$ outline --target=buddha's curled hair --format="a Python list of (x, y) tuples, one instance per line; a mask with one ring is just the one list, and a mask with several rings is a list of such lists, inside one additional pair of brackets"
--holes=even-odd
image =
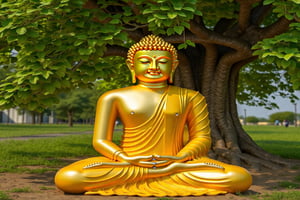
[(132, 45), (129, 50), (127, 56), (127, 60), (133, 65), (134, 56), (137, 51), (144, 50), (156, 50), (169, 51), (172, 55), (173, 62), (175, 60), (177, 60), (177, 51), (173, 45), (165, 41), (160, 37), (155, 35), (149, 35), (144, 37), (139, 41), (139, 42)]

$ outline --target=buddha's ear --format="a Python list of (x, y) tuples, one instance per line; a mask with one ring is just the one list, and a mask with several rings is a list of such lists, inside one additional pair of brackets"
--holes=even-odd
[(174, 60), (172, 64), (172, 69), (170, 75), (169, 80), (168, 80), (170, 84), (171, 82), (171, 85), (174, 81), (174, 77), (175, 71), (178, 66), (179, 62), (178, 60)]
[(133, 64), (131, 62), (128, 58), (126, 61), (126, 64), (131, 73), (132, 79), (132, 83), (136, 83), (136, 78)]
[(179, 62), (178, 60), (174, 60), (172, 66), (172, 70), (174, 70), (175, 71), (178, 66)]

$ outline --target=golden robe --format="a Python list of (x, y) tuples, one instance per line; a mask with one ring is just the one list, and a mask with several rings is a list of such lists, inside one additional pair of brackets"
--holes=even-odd
[[(56, 185), (63, 190), (73, 192), (72, 187), (77, 188), (82, 188), (88, 194), (115, 195), (161, 196), (215, 195), (230, 192), (239, 192), (247, 190), (250, 186), (252, 180), (250, 174), (244, 169), (240, 167), (226, 164), (206, 157), (211, 144), (210, 129), (206, 102), (204, 97), (198, 92), (169, 85), (169, 89), (162, 95), (161, 100), (152, 116), (146, 121), (138, 126), (133, 128), (124, 127), (124, 132), (121, 147), (128, 156), (157, 155), (180, 156), (187, 153), (189, 156), (189, 161), (182, 163), (182, 167), (170, 174), (152, 175), (149, 168), (130, 165), (101, 165), (102, 162), (107, 163), (120, 163), (113, 158), (99, 157), (91, 158), (76, 162), (60, 170), (56, 176)], [(195, 163), (203, 163), (203, 167), (198, 167), (185, 169), (185, 165), (192, 165)], [(187, 142), (184, 136), (185, 131), (188, 135)]]

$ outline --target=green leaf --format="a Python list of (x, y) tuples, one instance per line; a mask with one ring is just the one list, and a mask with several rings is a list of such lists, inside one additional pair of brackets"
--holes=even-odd
[(42, 71), (42, 76), (46, 79), (48, 79), (51, 74), (53, 74), (52, 71)]
[(292, 57), (295, 55), (293, 54), (286, 54), (283, 58), (287, 61)]
[(161, 20), (167, 19), (167, 17), (165, 15), (156, 13), (155, 12), (154, 17), (155, 17), (159, 19), (163, 19)]
[(153, 13), (153, 10), (151, 9), (145, 9), (145, 11), (144, 9), (142, 13), (144, 14), (148, 14)]
[(172, 28), (168, 28), (167, 31), (167, 35), (172, 35), (174, 33), (174, 29)]
[(170, 7), (166, 6), (162, 6), (161, 5), (160, 10), (165, 11), (169, 11), (170, 9)]
[(175, 26), (174, 29), (177, 34), (181, 35), (183, 32), (184, 31), (184, 27), (182, 26)]
[(74, 42), (74, 46), (78, 46), (82, 44), (84, 41), (85, 40), (77, 40)]
[(115, 24), (119, 24), (120, 22), (120, 20), (118, 19), (113, 19), (108, 23)]
[(173, 6), (175, 10), (182, 10), (183, 6), (184, 6), (184, 2), (180, 1), (175, 1), (177, 2), (173, 2)]
[(194, 15), (202, 16), (203, 14), (200, 10), (196, 10), (194, 13)]
[(22, 28), (18, 28), (16, 31), (18, 35), (24, 35), (27, 31), (28, 30), (24, 27), (20, 27)]
[(168, 12), (168, 14), (167, 14), (170, 19), (173, 19), (177, 17), (177, 13), (175, 12)]
[(30, 83), (35, 84), (38, 82), (39, 78), (38, 76), (34, 76), (30, 78)]
[(93, 53), (93, 50), (89, 48), (80, 48), (78, 51), (80, 55), (89, 55)]
[(195, 11), (195, 8), (191, 7), (185, 7), (182, 9), (193, 12)]
[(275, 0), (267, 0), (263, 1), (263, 4), (266, 5), (273, 3)]
[(187, 48), (187, 44), (185, 43), (181, 44), (178, 46), (178, 49), (182, 49)]
[(0, 106), (2, 106), (8, 103), (8, 101), (4, 99), (0, 99)]
[(195, 47), (196, 46), (195, 43), (189, 40), (186, 40), (186, 43), (190, 46)]

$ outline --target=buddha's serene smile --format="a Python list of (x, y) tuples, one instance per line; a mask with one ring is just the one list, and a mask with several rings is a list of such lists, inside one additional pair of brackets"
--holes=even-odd
[[(145, 37), (138, 43), (133, 45), (128, 52), (127, 65), (132, 75), (132, 80), (136, 85), (107, 92), (99, 98), (97, 105), (93, 142), (94, 147), (102, 156), (90, 158), (76, 162), (59, 170), (56, 175), (55, 180), (57, 187), (67, 193), (79, 193), (109, 195), (169, 196), (210, 195), (223, 194), (229, 192), (241, 192), (247, 190), (252, 182), (251, 176), (247, 170), (241, 167), (227, 164), (208, 158), (207, 154), (211, 146), (210, 128), (207, 107), (205, 99), (199, 92), (167, 84), (173, 82), (173, 76), (178, 64), (176, 48), (159, 37), (151, 35)], [(121, 120), (124, 127), (122, 142), (120, 146), (112, 142), (114, 126), (117, 117)]]

